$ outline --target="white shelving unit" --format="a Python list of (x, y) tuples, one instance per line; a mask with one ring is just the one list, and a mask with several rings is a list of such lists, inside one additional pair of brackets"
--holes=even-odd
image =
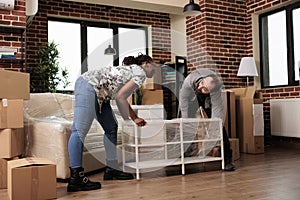
[[(121, 122), (122, 132), (122, 151), (123, 167), (125, 171), (128, 168), (134, 169), (136, 174), (136, 179), (140, 179), (140, 174), (142, 171), (153, 170), (163, 167), (175, 165), (181, 165), (182, 173), (184, 176), (185, 172), (185, 164), (202, 163), (214, 161), (222, 161), (222, 169), (224, 169), (224, 165), (222, 123), (220, 119), (181, 119), (165, 120), (148, 120), (146, 127), (138, 127), (132, 122)], [(184, 154), (188, 148), (192, 144), (197, 146), (197, 154), (188, 157)], [(221, 157), (214, 157), (210, 155), (212, 148), (217, 145), (221, 147)], [(147, 135), (152, 131), (151, 137)]]

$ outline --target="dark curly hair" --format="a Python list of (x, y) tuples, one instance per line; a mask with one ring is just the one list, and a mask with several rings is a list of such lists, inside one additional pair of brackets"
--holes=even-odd
[(137, 57), (131, 56), (125, 57), (123, 60), (122, 64), (125, 65), (133, 65), (131, 64), (141, 65), (145, 62), (152, 62), (153, 60), (150, 56), (140, 53), (139, 53)]
[(134, 56), (129, 56), (124, 58), (122, 63), (123, 65), (127, 65), (136, 64), (136, 60)]
[(136, 63), (137, 65), (141, 65), (145, 62), (152, 62), (153, 60), (150, 56), (142, 54), (143, 53), (139, 53), (137, 57), (136, 58)]

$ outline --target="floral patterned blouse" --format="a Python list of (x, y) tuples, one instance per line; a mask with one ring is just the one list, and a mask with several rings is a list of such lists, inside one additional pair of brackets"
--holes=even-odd
[(111, 66), (105, 67), (95, 70), (88, 71), (81, 75), (84, 79), (88, 81), (94, 88), (97, 96), (99, 105), (101, 111), (101, 106), (103, 102), (108, 102), (112, 99), (115, 99), (115, 94), (119, 91), (121, 87), (131, 80), (140, 87), (145, 80), (146, 74), (144, 70), (140, 66), (136, 65), (131, 65), (129, 66)]

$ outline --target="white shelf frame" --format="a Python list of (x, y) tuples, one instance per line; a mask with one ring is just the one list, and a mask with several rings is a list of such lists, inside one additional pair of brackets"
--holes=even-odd
[[(224, 159), (224, 155), (223, 132), (223, 127), (221, 119), (215, 118), (206, 119), (194, 118), (178, 118), (180, 119), (166, 120), (148, 120), (146, 124), (152, 125), (170, 124), (174, 123), (179, 124), (180, 128), (180, 141), (176, 142), (153, 143), (147, 144), (138, 144), (139, 135), (140, 131), (138, 129), (139, 127), (130, 121), (122, 121), (121, 124), (123, 131), (125, 125), (129, 125), (134, 126), (134, 143), (124, 143), (124, 135), (122, 131), (122, 149), (123, 171), (127, 167), (134, 169), (136, 174), (136, 179), (139, 180), (140, 178), (140, 172), (142, 169), (146, 169), (176, 165), (181, 165), (182, 175), (186, 174), (185, 173), (185, 164), (200, 163), (210, 162), (217, 161), (221, 161), (222, 170), (225, 166)], [(207, 139), (184, 141), (183, 138), (183, 129), (182, 127), (184, 123), (190, 123), (188, 122), (196, 123), (200, 123), (215, 122), (219, 123), (220, 137), (213, 139)], [(180, 153), (181, 157), (174, 159), (161, 159), (155, 160), (139, 161), (139, 147), (156, 147), (160, 148), (171, 144), (180, 144)], [(184, 144), (188, 143), (209, 142), (213, 142), (211, 141), (219, 142), (221, 147), (221, 156), (219, 157), (204, 156), (192, 157), (184, 157)], [(125, 147), (130, 147), (134, 148), (135, 154), (135, 162), (126, 162), (125, 157)], [(165, 150), (165, 158), (167, 158), (167, 153)]]

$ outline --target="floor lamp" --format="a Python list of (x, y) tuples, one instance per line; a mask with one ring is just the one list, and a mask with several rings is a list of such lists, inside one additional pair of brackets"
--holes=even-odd
[(254, 58), (252, 57), (243, 57), (241, 60), (238, 71), (237, 76), (246, 76), (247, 78), (247, 88), (249, 85), (249, 76), (258, 76), (257, 70)]

